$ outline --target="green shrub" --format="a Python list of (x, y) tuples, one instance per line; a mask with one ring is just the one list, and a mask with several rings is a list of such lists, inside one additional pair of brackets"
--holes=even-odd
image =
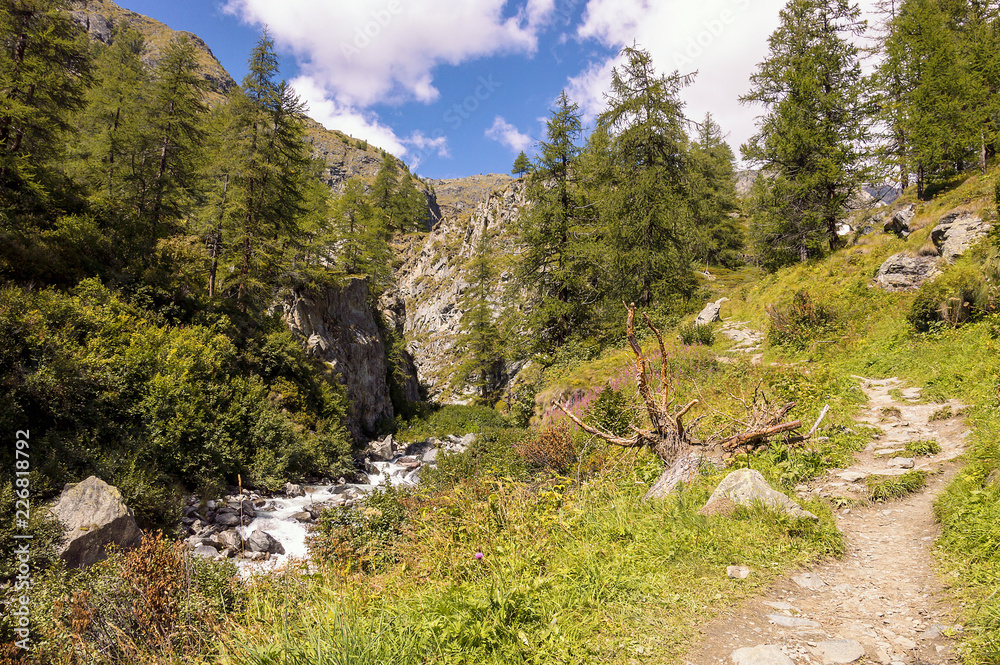
[(366, 497), (363, 503), (351, 508), (337, 507), (323, 510), (308, 540), (310, 552), (318, 559), (365, 572), (377, 572), (395, 561), (394, 544), (408, 515), (404, 500), (409, 493), (404, 489), (389, 485), (379, 487)]
[(906, 318), (915, 331), (922, 333), (930, 332), (940, 326), (957, 327), (995, 308), (995, 304), (981, 269), (978, 265), (965, 262), (952, 267), (943, 275), (924, 283), (920, 288), (911, 306)]
[(463, 480), (485, 476), (526, 480), (529, 476), (526, 460), (515, 452), (522, 440), (531, 435), (527, 430), (514, 428), (492, 428), (480, 433), (465, 452), (452, 454), (446, 453), (438, 455), (436, 469), (425, 469), (422, 473), (421, 482), (429, 488), (442, 489), (453, 486)]
[(510, 419), (488, 407), (479, 405), (445, 405), (431, 411), (425, 416), (413, 419), (397, 432), (397, 438), (403, 442), (411, 442), (423, 440), (432, 437), (442, 438), (448, 435), (461, 436), (468, 433), (478, 433), (491, 428), (504, 428), (510, 426)]
[(635, 415), (629, 401), (621, 390), (613, 388), (606, 383), (597, 396), (584, 410), (584, 421), (616, 436), (625, 436), (630, 430), (630, 425), (634, 425)]
[(706, 346), (711, 346), (714, 342), (714, 331), (712, 325), (698, 325), (691, 323), (680, 326), (678, 330), (678, 335), (682, 343), (686, 345), (693, 345), (698, 344)]
[(842, 325), (840, 315), (828, 306), (814, 301), (807, 291), (799, 290), (793, 297), (790, 303), (768, 306), (766, 310), (769, 318), (767, 337), (770, 344), (804, 350), (814, 342), (838, 332)]
[(568, 427), (564, 425), (560, 427), (549, 427), (536, 432), (532, 432), (515, 443), (514, 448), (515, 453), (523, 459), (530, 469), (550, 471), (560, 474), (566, 474), (576, 461), (576, 453)]

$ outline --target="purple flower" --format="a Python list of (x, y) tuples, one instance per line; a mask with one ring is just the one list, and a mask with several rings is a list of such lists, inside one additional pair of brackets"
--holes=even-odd
[(484, 555), (483, 554), (482, 552), (476, 552), (474, 556), (475, 559), (482, 559)]

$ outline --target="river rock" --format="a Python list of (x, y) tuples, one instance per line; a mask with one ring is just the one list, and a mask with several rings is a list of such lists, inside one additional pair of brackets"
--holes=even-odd
[(897, 292), (912, 291), (916, 290), (926, 281), (936, 276), (941, 272), (938, 266), (939, 258), (932, 256), (911, 256), (906, 253), (900, 253), (891, 256), (882, 264), (875, 278), (876, 285), (886, 291)]
[(285, 554), (284, 549), (280, 542), (264, 531), (255, 530), (246, 538), (245, 542), (246, 550), (254, 552), (265, 552), (271, 554)]
[(827, 641), (817, 643), (813, 648), (814, 652), (822, 658), (825, 664), (830, 665), (843, 665), (860, 660), (865, 655), (865, 651), (862, 645), (854, 640), (844, 639)]
[(123, 548), (136, 546), (141, 538), (141, 533), (135, 521), (132, 510), (126, 506), (118, 489), (109, 485), (95, 476), (91, 476), (81, 482), (66, 487), (51, 510), (54, 517), (61, 521), (67, 528), (66, 539), (57, 552), (70, 568), (84, 568), (105, 558), (107, 546), (114, 544)]
[(300, 485), (289, 482), (285, 484), (284, 489), (286, 496), (290, 498), (304, 496), (304, 491)]
[(740, 469), (729, 474), (718, 486), (700, 512), (700, 514), (714, 514), (713, 503), (725, 499), (737, 505), (749, 506), (758, 501), (771, 508), (799, 518), (818, 519), (814, 514), (803, 509), (788, 497), (782, 493), (771, 488), (764, 478), (758, 471), (751, 469)]
[(313, 516), (310, 512), (306, 511), (302, 511), (292, 515), (292, 518), (301, 523), (312, 522)]
[(221, 532), (216, 535), (217, 542), (221, 544), (222, 548), (232, 548), (236, 550), (242, 549), (243, 545), (243, 538), (236, 530), (232, 529)]
[(694, 323), (695, 326), (707, 325), (721, 320), (720, 315), (721, 307), (723, 303), (728, 302), (728, 298), (724, 297), (715, 302), (707, 304), (699, 314)]
[(760, 645), (755, 647), (745, 647), (732, 652), (731, 658), (734, 665), (795, 665), (794, 661), (784, 653), (775, 645)]
[(393, 436), (390, 434), (380, 441), (375, 441), (369, 444), (368, 453), (373, 459), (380, 461), (391, 461), (396, 455), (396, 447), (394, 443)]
[(943, 215), (931, 233), (931, 240), (938, 249), (941, 255), (948, 263), (952, 263), (972, 246), (988, 234), (992, 225), (976, 215), (966, 212), (956, 210)]
[(214, 521), (215, 524), (225, 527), (232, 527), (241, 526), (243, 521), (238, 513), (227, 510), (224, 512), (220, 512), (215, 516)]

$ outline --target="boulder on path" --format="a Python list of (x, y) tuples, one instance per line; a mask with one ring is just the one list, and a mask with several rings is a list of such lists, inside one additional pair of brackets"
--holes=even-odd
[(694, 325), (697, 326), (708, 325), (715, 322), (721, 321), (720, 313), (722, 304), (728, 302), (728, 298), (724, 297), (715, 302), (707, 304), (695, 320)]
[(787, 655), (776, 645), (760, 645), (755, 647), (745, 647), (732, 652), (731, 658), (734, 665), (795, 665), (794, 661)]
[(859, 660), (865, 655), (865, 651), (862, 645), (856, 641), (847, 639), (826, 641), (817, 643), (813, 648), (814, 652), (821, 657), (824, 663), (828, 665), (845, 665)]
[(818, 519), (814, 514), (803, 509), (788, 497), (772, 488), (758, 471), (751, 469), (740, 469), (729, 474), (719, 485), (699, 513), (704, 515), (718, 514), (716, 503), (725, 500), (739, 506), (750, 506), (755, 502), (759, 502), (771, 508), (799, 518)]
[(54, 516), (67, 527), (66, 539), (58, 553), (69, 568), (84, 568), (106, 558), (106, 548), (113, 544), (123, 548), (135, 546), (142, 537), (134, 518), (133, 511), (126, 506), (118, 489), (109, 485), (95, 476), (91, 476), (81, 482), (66, 487), (51, 510)]
[(938, 266), (939, 258), (932, 256), (923, 256), (913, 257), (906, 253), (901, 253), (890, 256), (882, 265), (875, 278), (875, 283), (884, 290), (893, 292), (912, 291), (917, 290), (925, 281), (940, 274)]
[(282, 544), (269, 534), (263, 531), (255, 530), (245, 539), (245, 546), (248, 551), (255, 552), (263, 552), (271, 554), (285, 554)]
[(915, 215), (915, 205), (909, 204), (893, 213), (884, 223), (883, 228), (886, 233), (893, 233), (902, 238), (907, 237), (910, 233), (910, 223)]
[(931, 233), (931, 240), (938, 249), (941, 255), (948, 263), (952, 263), (971, 247), (988, 234), (991, 227), (990, 223), (983, 220), (977, 215), (959, 211), (952, 211), (941, 217), (938, 223)]

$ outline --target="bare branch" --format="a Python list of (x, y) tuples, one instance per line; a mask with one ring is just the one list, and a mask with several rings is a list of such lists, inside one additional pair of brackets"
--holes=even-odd
[(555, 402), (556, 407), (569, 417), (576, 424), (587, 432), (596, 436), (611, 444), (628, 448), (642, 447), (647, 444), (643, 440), (641, 431), (633, 438), (628, 439), (604, 432), (586, 424), (582, 420), (572, 413), (560, 402)]

